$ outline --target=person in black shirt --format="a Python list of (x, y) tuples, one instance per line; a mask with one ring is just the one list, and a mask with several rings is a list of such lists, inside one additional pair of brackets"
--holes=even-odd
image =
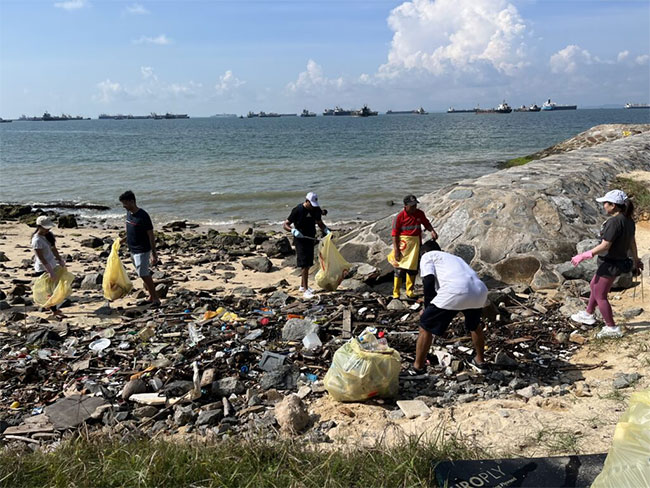
[(308, 287), (308, 282), (309, 268), (314, 264), (314, 248), (316, 240), (316, 225), (319, 226), (325, 235), (331, 233), (322, 220), (323, 212), (320, 207), (317, 194), (313, 192), (309, 192), (306, 196), (304, 202), (293, 208), (289, 216), (283, 225), (284, 229), (293, 234), (297, 257), (297, 267), (301, 269), (301, 284), (299, 291), (304, 293), (304, 298), (312, 298), (314, 293), (312, 289)]
[(624, 192), (620, 190), (612, 190), (603, 197), (595, 199), (603, 204), (604, 209), (610, 217), (601, 227), (601, 243), (592, 249), (572, 257), (571, 263), (576, 266), (581, 262), (598, 254), (598, 267), (590, 285), (591, 292), (586, 311), (581, 311), (571, 316), (572, 320), (584, 324), (591, 325), (595, 323), (594, 312), (597, 305), (603, 318), (605, 325), (596, 337), (620, 337), (622, 333), (620, 327), (615, 324), (613, 317), (612, 309), (607, 297), (615, 279), (622, 273), (633, 271), (637, 273), (643, 271), (643, 263), (639, 260), (637, 247), (635, 239), (635, 225), (632, 218), (634, 207), (632, 203)]
[(157, 306), (160, 302), (157, 295), (149, 266), (158, 264), (158, 257), (155, 245), (155, 238), (153, 230), (153, 225), (150, 217), (146, 211), (138, 207), (136, 203), (136, 198), (133, 192), (129, 190), (120, 195), (119, 199), (126, 211), (126, 242), (133, 259), (134, 264), (139, 276), (141, 277), (149, 294), (148, 302)]

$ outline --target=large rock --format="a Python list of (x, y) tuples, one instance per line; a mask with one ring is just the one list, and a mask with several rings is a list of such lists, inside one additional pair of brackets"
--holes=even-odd
[(81, 283), (80, 288), (83, 290), (90, 290), (101, 289), (102, 287), (103, 273), (91, 273), (86, 275), (85, 275)]
[(302, 431), (308, 424), (310, 419), (305, 405), (300, 397), (295, 394), (291, 394), (284, 399), (275, 406), (275, 417), (283, 432), (294, 434)]
[(293, 250), (289, 241), (286, 237), (282, 237), (278, 239), (272, 239), (265, 241), (261, 244), (261, 250), (269, 257), (284, 257), (293, 254)]
[[(558, 146), (563, 152), (547, 150), (542, 155), (550, 155), (522, 166), (503, 170), (472, 180), (464, 180), (420, 197), (421, 207), (434, 223), (439, 235), (439, 243), (443, 250), (457, 254), (470, 263), (483, 278), (513, 284), (534, 284), (537, 288), (558, 285), (563, 281), (552, 271), (555, 265), (568, 262), (576, 252), (576, 243), (596, 235), (606, 216), (596, 199), (609, 189), (609, 185), (619, 173), (650, 168), (650, 125), (621, 125), (597, 126)], [(339, 242), (339, 251), (350, 262), (365, 262), (379, 269), (383, 277), (393, 271), (386, 258), (391, 248), (392, 215), (342, 236)], [(557, 271), (566, 278), (571, 272), (567, 269)], [(574, 277), (588, 280), (584, 272)], [(623, 132), (635, 134), (623, 138)]]
[(244, 268), (252, 269), (252, 270), (261, 272), (266, 273), (270, 272), (272, 268), (272, 263), (266, 256), (260, 256), (242, 260), (242, 264)]
[(58, 218), (58, 222), (57, 223), (59, 228), (77, 228), (78, 226), (75, 216), (71, 214), (67, 215), (62, 215)]
[(282, 330), (282, 341), (302, 341), (303, 338), (310, 333), (315, 332), (317, 333), (319, 329), (318, 325), (307, 319), (301, 319), (294, 318), (287, 320)]

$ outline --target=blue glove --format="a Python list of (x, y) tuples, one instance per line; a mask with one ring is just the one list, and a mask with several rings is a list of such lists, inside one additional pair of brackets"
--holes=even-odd
[(293, 236), (297, 238), (302, 238), (305, 236), (297, 229), (295, 228), (291, 231)]
[(330, 234), (331, 232), (329, 228), (325, 227), (323, 230), (323, 234), (326, 236)]

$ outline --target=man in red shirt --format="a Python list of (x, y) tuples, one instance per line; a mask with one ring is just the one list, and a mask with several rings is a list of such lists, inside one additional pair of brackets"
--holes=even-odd
[(406, 276), (406, 294), (408, 298), (414, 298), (414, 288), (419, 262), (419, 254), (421, 242), (422, 226), (431, 233), (432, 240), (437, 240), (438, 235), (423, 211), (417, 208), (418, 200), (414, 195), (408, 195), (404, 200), (404, 209), (398, 213), (393, 222), (392, 232), (393, 252), (389, 255), (388, 259), (395, 268), (393, 298), (399, 298), (403, 280)]

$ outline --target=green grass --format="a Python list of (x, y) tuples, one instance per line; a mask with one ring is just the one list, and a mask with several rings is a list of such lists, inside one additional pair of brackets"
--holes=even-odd
[(568, 453), (579, 454), (579, 441), (580, 435), (574, 432), (560, 429), (550, 429), (544, 428), (539, 431), (535, 439), (537, 443), (543, 446), (548, 450), (550, 454), (566, 454)]
[(611, 189), (622, 189), (631, 199), (632, 197), (635, 207), (635, 214), (638, 215), (642, 213), (650, 214), (650, 188), (648, 184), (644, 182), (639, 182), (628, 178), (618, 177), (612, 182)]
[(318, 450), (308, 443), (295, 441), (241, 440), (229, 439), (224, 441), (179, 443), (157, 440), (143, 439), (122, 443), (116, 440), (79, 438), (68, 441), (52, 452), (4, 452), (0, 457), (0, 486), (13, 487), (33, 486), (46, 487), (231, 487), (361, 487), (377, 486), (398, 487), (424, 487), (435, 486), (433, 470), (434, 461), (450, 459), (477, 459), (487, 455), (483, 450), (465, 445), (458, 437), (441, 435), (435, 440), (426, 442), (418, 438), (406, 438), (394, 447), (351, 448), (344, 450)]
[(502, 165), (502, 168), (509, 168), (524, 165), (536, 159), (531, 156), (523, 156), (525, 157), (521, 157), (508, 160)]

